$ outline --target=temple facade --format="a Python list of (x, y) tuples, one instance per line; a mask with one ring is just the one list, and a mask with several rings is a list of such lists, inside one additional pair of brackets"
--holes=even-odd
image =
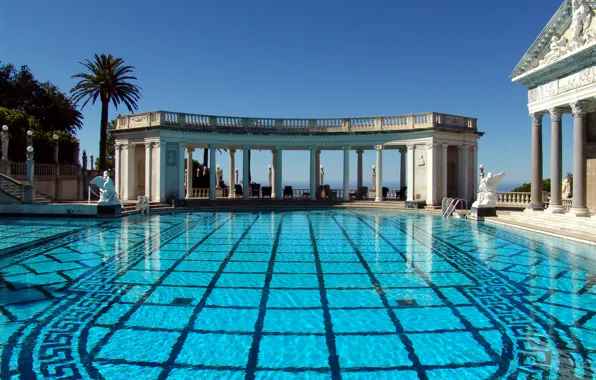
[(532, 128), (532, 137), (531, 180), (532, 188), (530, 210), (541, 212), (544, 208), (541, 198), (543, 174), (543, 149), (542, 132), (544, 115), (550, 115), (551, 127), (551, 196), (546, 212), (555, 213), (566, 213), (562, 203), (562, 141), (562, 115), (566, 113), (573, 115), (573, 162), (572, 207), (567, 213), (572, 216), (588, 216), (596, 210), (596, 64), (593, 57), (596, 53), (596, 18), (594, 12), (596, 0), (565, 0), (520, 61), (511, 76), (513, 82), (520, 82), (528, 88), (528, 105)]
[[(191, 198), (197, 193), (185, 182), (185, 157), (190, 164), (196, 149), (209, 149), (210, 185), (208, 192), (209, 199), (214, 200), (223, 195), (217, 191), (217, 150), (227, 150), (229, 157), (228, 184), (233, 190), (238, 179), (235, 173), (235, 160), (237, 152), (243, 155), (243, 166), (240, 171), (240, 182), (249, 177), (248, 150), (268, 150), (272, 152), (272, 198), (283, 199), (282, 186), (292, 184), (285, 182), (282, 167), (284, 152), (290, 150), (306, 150), (310, 152), (310, 199), (314, 200), (319, 181), (319, 159), (321, 150), (343, 150), (343, 200), (350, 200), (349, 175), (349, 152), (354, 149), (357, 153), (358, 188), (362, 187), (362, 155), (365, 150), (376, 150), (376, 189), (383, 189), (383, 173), (388, 170), (400, 172), (401, 187), (407, 187), (407, 201), (438, 205), (444, 197), (459, 197), (473, 202), (478, 185), (478, 140), (482, 133), (477, 131), (477, 119), (438, 113), (427, 113), (395, 116), (329, 119), (282, 119), (235, 117), (189, 114), (157, 111), (119, 117), (113, 133), (116, 141), (115, 160), (115, 188), (122, 200), (133, 200), (142, 195), (154, 201), (164, 201), (173, 196), (179, 199)], [(383, 152), (389, 149), (400, 150), (401, 162), (383, 163)], [(242, 199), (249, 199), (249, 186), (242, 186)], [(383, 201), (382, 192), (376, 191), (375, 201)], [(230, 191), (228, 197), (236, 198), (235, 191)]]

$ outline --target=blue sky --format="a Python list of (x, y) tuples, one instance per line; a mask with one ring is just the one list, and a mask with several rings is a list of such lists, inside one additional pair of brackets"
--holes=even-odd
[[(143, 95), (139, 103), (139, 112), (156, 110), (225, 115), (275, 117), (341, 117), (387, 115), (432, 111), (476, 117), (480, 130), (487, 133), (480, 139), (479, 160), (490, 171), (506, 171), (505, 183), (530, 182), (530, 120), (527, 109), (527, 92), (522, 85), (510, 81), (509, 76), (524, 53), (561, 4), (562, 0), (504, 0), (493, 2), (464, 0), (442, 1), (359, 1), (353, 0), (255, 1), (140, 1), (20, 0), (3, 2), (0, 18), (0, 60), (18, 65), (28, 65), (38, 79), (49, 80), (66, 92), (76, 83), (70, 76), (83, 70), (79, 62), (98, 53), (112, 53), (135, 67)], [(308, 182), (308, 151), (284, 154), (284, 185), (301, 184)], [(84, 108), (84, 128), (78, 133), (83, 149), (98, 154), (100, 105)], [(341, 183), (341, 152), (323, 152), (321, 162), (326, 168), (326, 182)], [(572, 171), (572, 118), (566, 114), (563, 123), (563, 171)], [(399, 183), (398, 153), (389, 151), (384, 158), (384, 183)], [(254, 152), (252, 166), (253, 178), (265, 183), (267, 167), (271, 160), (270, 152)], [(550, 121), (547, 115), (544, 119), (544, 174), (550, 176)], [(374, 155), (373, 150), (364, 155), (365, 182), (369, 182)], [(228, 159), (225, 153), (216, 157), (227, 175)], [(351, 180), (356, 181), (356, 155), (351, 156)], [(110, 118), (128, 110), (111, 108)], [(237, 154), (237, 166), (241, 168), (242, 154)]]

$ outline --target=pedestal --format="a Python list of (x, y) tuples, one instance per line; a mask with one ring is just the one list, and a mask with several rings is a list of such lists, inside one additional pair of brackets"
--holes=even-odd
[(425, 203), (426, 202), (414, 201), (406, 201), (405, 204), (406, 208), (419, 209), (424, 207)]
[(496, 208), (494, 207), (480, 207), (472, 206), (471, 211), (471, 212), (468, 217), (470, 219), (482, 221), (486, 217), (492, 216), (496, 216)]
[(97, 215), (112, 215), (114, 216), (121, 215), (121, 209), (122, 209), (120, 204), (98, 204), (97, 209)]

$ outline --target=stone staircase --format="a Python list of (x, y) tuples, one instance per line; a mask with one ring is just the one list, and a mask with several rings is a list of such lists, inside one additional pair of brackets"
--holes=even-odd
[(566, 234), (587, 234), (585, 235), (596, 237), (596, 214), (589, 217), (573, 217), (562, 214), (549, 214), (542, 212), (512, 212), (508, 213), (502, 212), (498, 213), (497, 221), (517, 223), (553, 230)]
[[(1, 173), (0, 174), (0, 191), (9, 198), (15, 201), (10, 203), (25, 203), (25, 184), (18, 181), (13, 178)], [(34, 203), (44, 204), (48, 204), (52, 202), (52, 198), (49, 196), (39, 191), (33, 187), (34, 195)]]

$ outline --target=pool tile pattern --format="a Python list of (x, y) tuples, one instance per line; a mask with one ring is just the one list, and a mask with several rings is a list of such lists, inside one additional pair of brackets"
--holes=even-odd
[(196, 213), (130, 218), (108, 223), (88, 223), (50, 241), (0, 257), (0, 374), (2, 378), (103, 378), (304, 379), (586, 378), (594, 378), (596, 349), (596, 297), (593, 256), (589, 247), (508, 229), (420, 215), (401, 215), (355, 211), (272, 212), (268, 213)]

